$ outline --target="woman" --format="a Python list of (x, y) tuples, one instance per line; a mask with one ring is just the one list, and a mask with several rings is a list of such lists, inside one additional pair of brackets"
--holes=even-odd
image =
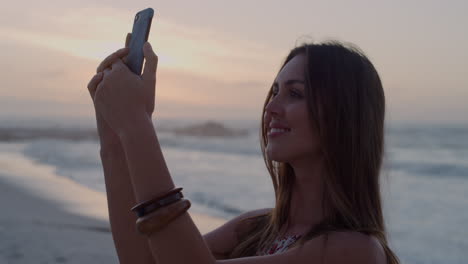
[(188, 214), (184, 213), (158, 231), (143, 236), (135, 232), (136, 217), (128, 210), (135, 205), (173, 189), (174, 185), (167, 169), (151, 119), (154, 108), (157, 58), (148, 42), (144, 45), (145, 68), (141, 77), (132, 74), (123, 62), (129, 49), (122, 49), (109, 56), (99, 66), (88, 87), (95, 106), (107, 192), (112, 233), (121, 263), (229, 263), (233, 264), (326, 263), (399, 263), (398, 259), (388, 246), (382, 212), (379, 185), (379, 178), (384, 145), (384, 125), (385, 99), (379, 76), (370, 61), (355, 47), (334, 42), (319, 44), (306, 44), (292, 50), (280, 70), (267, 96), (263, 112), (261, 135), (261, 143), (265, 161), (273, 182), (276, 198), (275, 208), (267, 208), (244, 213), (202, 237)]

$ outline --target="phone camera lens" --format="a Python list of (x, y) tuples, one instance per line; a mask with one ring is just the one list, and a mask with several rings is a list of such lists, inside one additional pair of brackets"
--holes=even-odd
[(138, 13), (135, 17), (135, 21), (137, 21), (139, 18), (140, 17)]

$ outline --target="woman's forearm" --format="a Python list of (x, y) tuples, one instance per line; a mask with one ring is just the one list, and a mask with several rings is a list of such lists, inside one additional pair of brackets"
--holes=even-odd
[[(135, 119), (130, 126), (133, 129), (126, 129), (120, 136), (124, 148), (137, 202), (141, 202), (159, 195), (168, 191), (175, 187), (166, 164), (150, 117), (146, 115), (142, 115)], [(157, 259), (159, 264), (211, 264), (216, 262), (202, 236), (188, 213), (185, 213), (172, 222), (162, 230), (153, 234), (149, 237), (150, 247)]]
[(148, 240), (137, 233), (135, 228), (136, 216), (129, 210), (136, 202), (131, 182), (124, 151), (120, 143), (114, 145), (101, 148), (101, 158), (104, 171), (106, 190), (111, 228), (114, 242), (120, 263), (142, 263), (153, 264), (157, 263), (154, 259), (149, 247)]

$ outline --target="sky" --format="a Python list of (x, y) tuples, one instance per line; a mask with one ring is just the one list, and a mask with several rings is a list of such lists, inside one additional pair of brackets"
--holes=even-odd
[(94, 109), (86, 86), (97, 66), (106, 56), (123, 46), (126, 34), (131, 31), (134, 13), (151, 6), (155, 12), (149, 40), (159, 57), (157, 80), (155, 118), (207, 120), (221, 120), (236, 119), (259, 120), (267, 92), (288, 52), (303, 42), (334, 40), (353, 43), (361, 48), (374, 64), (383, 82), (387, 107), (386, 117), (389, 121), (468, 123), (468, 37), (466, 33), (468, 1), (278, 1), (272, 0), (238, 1), (140, 1), (104, 0), (103, 1), (11, 1), (3, 4), (0, 13), (0, 118), (16, 119), (46, 117), (94, 117)]

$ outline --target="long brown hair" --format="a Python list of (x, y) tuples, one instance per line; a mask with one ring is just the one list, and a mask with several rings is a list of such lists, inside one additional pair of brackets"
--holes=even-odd
[[(388, 246), (386, 231), (382, 211), (380, 189), (380, 172), (383, 159), (384, 145), (385, 96), (379, 76), (373, 65), (356, 46), (335, 41), (321, 43), (304, 44), (291, 50), (280, 70), (294, 57), (300, 54), (305, 54), (307, 58), (305, 70), (305, 95), (310, 118), (310, 123), (318, 133), (327, 174), (323, 179), (323, 191), (322, 204), (324, 220), (311, 228), (293, 247), (300, 246), (309, 240), (320, 235), (325, 235), (326, 242), (328, 233), (334, 231), (355, 231), (375, 236), (384, 248), (388, 264), (398, 264), (399, 260)], [(265, 109), (272, 96), (271, 88), (264, 103), (260, 133), (260, 140), (263, 157), (272, 180), (276, 199), (275, 207), (271, 212), (244, 220), (237, 227), (236, 232), (240, 242), (230, 254), (229, 259), (256, 255), (259, 251), (268, 247), (277, 237), (289, 214), (291, 197), (295, 179), (293, 169), (289, 163), (277, 162), (270, 159), (265, 151), (268, 141), (267, 128), (264, 124)]]

